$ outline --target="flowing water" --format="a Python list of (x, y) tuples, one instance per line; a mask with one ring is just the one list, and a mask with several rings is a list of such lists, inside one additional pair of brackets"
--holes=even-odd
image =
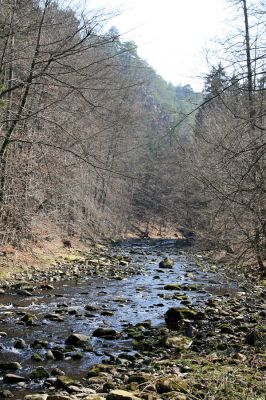
[[(86, 375), (87, 368), (112, 354), (132, 351), (130, 340), (124, 335), (115, 340), (107, 340), (91, 336), (93, 332), (97, 327), (111, 327), (120, 332), (126, 327), (149, 319), (154, 326), (164, 323), (164, 313), (171, 307), (180, 305), (181, 300), (164, 298), (174, 293), (163, 289), (166, 284), (178, 283), (182, 285), (181, 294), (185, 294), (192, 307), (197, 308), (203, 305), (212, 293), (216, 293), (234, 290), (234, 284), (222, 283), (221, 279), (216, 272), (202, 272), (190, 257), (178, 250), (175, 241), (129, 241), (112, 248), (110, 252), (130, 258), (130, 263), (138, 269), (143, 266), (143, 274), (139, 273), (122, 280), (116, 280), (85, 276), (80, 279), (56, 283), (53, 291), (36, 289), (31, 297), (19, 297), (12, 289), (0, 297), (0, 331), (6, 332), (6, 336), (0, 337), (0, 363), (11, 361), (19, 362), (22, 366), (20, 370), (14, 372), (27, 377), (36, 366), (42, 365), (50, 371), (56, 367), (65, 371), (68, 375), (81, 377)], [(44, 356), (48, 349), (34, 350), (31, 345), (35, 339), (46, 340), (50, 349), (64, 348), (66, 339), (72, 332), (84, 334), (89, 336), (94, 351), (85, 351), (81, 360), (72, 359), (72, 352), (67, 353), (64, 360), (47, 361), (39, 363), (31, 359), (32, 354), (37, 352)], [(174, 267), (170, 269), (158, 269), (159, 262), (166, 256), (170, 256), (174, 261)], [(36, 323), (32, 326), (27, 326), (20, 321), (25, 312), (34, 315)], [(26, 343), (26, 348), (19, 350), (14, 348), (14, 342), (21, 337)], [(63, 315), (62, 322), (52, 321), (45, 316), (55, 313)], [(96, 307), (94, 311), (86, 311), (85, 305), (89, 305)]]

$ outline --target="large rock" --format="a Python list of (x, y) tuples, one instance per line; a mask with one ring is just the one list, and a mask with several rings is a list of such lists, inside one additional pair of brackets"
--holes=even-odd
[(76, 347), (83, 347), (87, 345), (88, 345), (88, 341), (89, 337), (85, 335), (77, 333), (73, 333), (66, 339), (65, 344), (70, 345), (72, 345)]
[(174, 375), (169, 375), (158, 379), (156, 383), (156, 389), (159, 394), (161, 394), (176, 391), (186, 391), (188, 386), (187, 382), (182, 378), (178, 376)]
[(17, 362), (9, 362), (5, 363), (0, 363), (0, 369), (3, 370), (7, 370), (14, 371), (22, 368), (21, 364), (20, 364)]
[(167, 257), (159, 263), (159, 268), (173, 268), (174, 262), (170, 257)]
[(41, 367), (37, 367), (31, 374), (31, 378), (38, 380), (40, 379), (44, 379), (49, 377), (49, 373), (45, 368)]
[(26, 378), (18, 375), (12, 374), (6, 374), (4, 378), (4, 382), (8, 384), (15, 384), (21, 382), (25, 382), (26, 380)]
[(120, 335), (121, 334), (114, 329), (112, 328), (99, 327), (101, 328), (97, 328), (93, 333), (94, 338), (95, 337), (99, 337), (110, 340), (117, 339)]
[(19, 349), (25, 349), (26, 347), (26, 343), (24, 339), (21, 338), (17, 340), (14, 345), (14, 348)]
[(169, 336), (162, 339), (162, 343), (165, 347), (172, 348), (178, 351), (181, 351), (190, 347), (192, 343), (192, 340), (184, 336), (180, 335), (178, 336)]
[(107, 395), (106, 400), (140, 400), (140, 398), (135, 396), (133, 393), (127, 391), (121, 390), (113, 390)]
[(70, 377), (66, 376), (58, 376), (57, 379), (57, 385), (62, 388), (65, 389), (66, 389), (70, 386), (74, 385), (78, 382), (76, 380)]
[(164, 286), (164, 289), (167, 290), (180, 290), (181, 288), (182, 287), (178, 284), (168, 284)]
[(113, 374), (116, 372), (116, 368), (114, 365), (104, 364), (99, 363), (92, 366), (89, 370), (87, 376), (87, 378), (96, 377), (100, 376), (103, 373), (107, 374), (105, 373)]
[(193, 320), (195, 317), (197, 313), (196, 311), (190, 308), (182, 307), (173, 307), (168, 310), (165, 315), (165, 320), (167, 327), (171, 330), (177, 330), (180, 328), (180, 324), (184, 319)]
[(9, 399), (14, 397), (13, 393), (10, 391), (5, 389), (5, 390), (0, 391), (0, 398), (3, 399)]

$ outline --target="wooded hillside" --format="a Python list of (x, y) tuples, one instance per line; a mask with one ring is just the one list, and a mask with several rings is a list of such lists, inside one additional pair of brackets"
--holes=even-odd
[[(160, 188), (161, 162), (171, 139), (168, 131), (176, 118), (177, 109), (182, 110), (193, 91), (188, 87), (175, 87), (166, 83), (147, 63), (138, 57), (135, 44), (130, 42), (121, 42), (117, 31), (114, 27), (106, 34), (102, 34), (102, 27), (108, 15), (78, 15), (70, 9), (63, 9), (54, 1), (25, 1), (5, 0), (1, 2), (0, 21), (0, 61), (1, 135), (0, 164), (1, 242), (19, 245), (24, 238), (32, 239), (35, 226), (48, 219), (58, 224), (68, 236), (77, 235), (83, 240), (103, 235), (110, 237), (115, 234), (120, 235), (135, 217), (145, 218), (145, 214), (158, 213), (157, 198), (161, 203), (163, 199)], [(159, 168), (156, 174), (152, 171), (155, 167)], [(154, 191), (158, 191), (156, 199)]]
[(103, 13), (93, 14), (82, 14), (60, 7), (58, 1), (44, 0), (0, 0), (0, 239), (2, 244), (21, 245), (25, 239), (34, 240), (41, 225), (47, 220), (60, 228), (64, 236), (75, 236), (84, 241), (98, 237), (112, 238), (121, 236), (131, 225), (145, 224), (149, 234), (149, 224), (154, 221), (161, 227), (170, 222), (197, 238), (204, 239), (206, 247), (223, 249), (246, 261), (253, 260), (264, 270), (266, 234), (265, 157), (265, 6), (261, 3), (250, 6), (243, 0), (231, 2), (239, 19), (239, 29), (221, 44), (220, 60), (206, 78), (204, 94), (194, 93), (189, 85), (176, 87), (164, 81), (138, 54), (134, 43), (121, 41), (118, 30), (111, 28), (106, 34), (103, 28), (109, 16)]

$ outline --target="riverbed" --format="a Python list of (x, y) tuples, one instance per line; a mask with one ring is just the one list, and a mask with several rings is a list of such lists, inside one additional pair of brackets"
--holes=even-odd
[[(127, 328), (148, 320), (152, 326), (165, 325), (164, 316), (169, 307), (177, 307), (181, 305), (198, 309), (204, 306), (213, 293), (231, 294), (236, 290), (236, 283), (224, 281), (215, 268), (201, 268), (204, 264), (201, 255), (191, 256), (178, 246), (176, 241), (129, 241), (108, 248), (108, 252), (119, 260), (125, 260), (124, 265), (129, 264), (136, 272), (127, 277), (115, 276), (77, 276), (71, 280), (61, 280), (53, 283), (53, 288), (31, 284), (30, 296), (19, 294), (14, 285), (6, 288), (0, 299), (0, 319), (1, 323), (0, 352), (0, 363), (17, 362), (22, 367), (13, 373), (29, 378), (36, 367), (43, 366), (49, 373), (58, 368), (69, 376), (81, 378), (85, 377), (89, 367), (94, 364), (121, 353), (133, 354), (132, 341), (125, 332)], [(66, 347), (65, 341), (73, 332), (89, 336), (90, 348), (79, 350)], [(100, 327), (113, 328), (119, 335), (114, 339), (94, 337), (93, 332)], [(30, 380), (26, 385), (23, 381), (18, 387), (38, 388), (44, 384), (42, 380)], [(159, 262), (166, 257), (170, 257), (175, 262), (172, 268), (159, 268)], [(64, 355), (55, 359), (46, 359), (47, 350), (56, 350)], [(3, 380), (6, 371), (2, 371), (0, 385), (4, 388), (14, 388), (14, 385), (5, 384)], [(169, 283), (180, 285), (180, 289), (175, 291), (165, 289)], [(30, 324), (25, 323), (25, 315), (30, 315), (33, 320)], [(22, 339), (25, 344), (22, 348), (16, 348), (16, 343)], [(47, 345), (34, 346), (36, 340)], [(39, 360), (33, 359), (35, 354), (40, 356)]]

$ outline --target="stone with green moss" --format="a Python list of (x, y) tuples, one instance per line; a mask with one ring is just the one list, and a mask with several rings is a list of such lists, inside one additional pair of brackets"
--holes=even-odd
[(77, 333), (73, 333), (66, 339), (65, 344), (70, 345), (72, 345), (76, 347), (83, 347), (87, 345), (89, 337), (85, 335)]
[(173, 268), (174, 262), (170, 257), (165, 257), (164, 260), (162, 260), (159, 264), (159, 268)]
[(180, 377), (175, 375), (169, 375), (158, 379), (156, 382), (156, 389), (158, 394), (162, 394), (164, 393), (176, 391), (186, 391), (188, 387), (188, 385), (187, 381)]
[(182, 287), (178, 284), (168, 284), (164, 286), (164, 289), (167, 290), (180, 290), (181, 288)]
[(57, 376), (57, 382), (58, 386), (64, 389), (66, 389), (70, 386), (77, 384), (77, 381), (74, 379), (68, 376), (64, 375), (59, 375), (61, 376)]
[(21, 364), (17, 362), (3, 362), (5, 363), (0, 363), (0, 369), (3, 370), (7, 370), (14, 371), (22, 368)]
[(34, 379), (38, 380), (41, 379), (49, 378), (49, 372), (43, 367), (37, 367), (31, 374), (31, 378)]
[(180, 335), (178, 336), (167, 336), (162, 339), (161, 344), (165, 346), (165, 347), (172, 348), (178, 351), (181, 351), (187, 349), (191, 346), (192, 342), (192, 340), (187, 337)]
[(104, 364), (99, 363), (92, 366), (89, 370), (87, 376), (87, 378), (94, 377), (101, 375), (101, 373), (109, 373), (113, 374), (116, 372), (116, 368), (114, 365)]
[(181, 322), (185, 319), (190, 320), (194, 320), (194, 319), (197, 314), (197, 312), (191, 308), (185, 307), (172, 307), (166, 312), (165, 317), (166, 324), (169, 329), (174, 330), (178, 330), (180, 327), (180, 322)]
[(36, 353), (32, 354), (31, 358), (33, 361), (37, 361), (38, 362), (42, 361), (42, 358), (40, 354)]

